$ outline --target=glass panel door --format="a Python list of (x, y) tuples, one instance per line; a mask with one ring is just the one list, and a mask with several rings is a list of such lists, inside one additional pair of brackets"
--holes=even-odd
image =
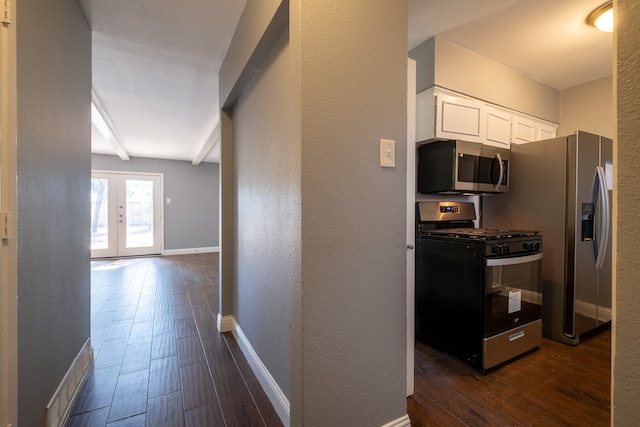
[(117, 250), (117, 236), (115, 232), (117, 225), (115, 215), (113, 209), (116, 204), (116, 199), (117, 193), (115, 183), (115, 177), (108, 174), (93, 173), (91, 181), (91, 256), (95, 258), (98, 257), (114, 257), (118, 255)]
[(91, 247), (92, 257), (107, 257), (158, 254), (162, 252), (162, 175), (140, 174), (99, 173), (95, 172), (92, 176), (91, 211)]
[(123, 175), (119, 183), (118, 211), (119, 251), (120, 256), (135, 255), (158, 254), (162, 252), (160, 229), (162, 200), (160, 176), (146, 175)]

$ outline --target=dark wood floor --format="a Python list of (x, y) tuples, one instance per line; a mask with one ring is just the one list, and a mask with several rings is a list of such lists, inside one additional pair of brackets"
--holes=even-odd
[(218, 303), (217, 253), (192, 255), (93, 261), (91, 267), (92, 286), (91, 333), (95, 356), (95, 365), (75, 404), (67, 426), (151, 426), (156, 427), (173, 426), (278, 426), (282, 424), (241, 352), (232, 334), (218, 332), (216, 326)]
[[(231, 334), (218, 332), (215, 325), (218, 308), (217, 271), (217, 254), (192, 255), (92, 261), (92, 342), (95, 352), (95, 366), (74, 407), (67, 426), (199, 426), (278, 426), (282, 425)], [(415, 394), (408, 399), (408, 413), (414, 426), (608, 426), (610, 410), (610, 330), (573, 347), (544, 338), (540, 350), (485, 376), (453, 358), (416, 341), (415, 355)]]
[(611, 331), (607, 330), (586, 340), (574, 347), (544, 338), (539, 350), (513, 362), (485, 376), (459, 361), (416, 341), (415, 362), (415, 394), (408, 399), (408, 413), (414, 426), (592, 426), (610, 426), (610, 349)]

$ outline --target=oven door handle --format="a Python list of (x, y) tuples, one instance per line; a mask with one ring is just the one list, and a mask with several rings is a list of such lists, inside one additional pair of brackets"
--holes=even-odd
[(490, 267), (499, 266), (504, 266), (522, 264), (528, 263), (540, 260), (543, 258), (542, 252), (540, 252), (535, 254), (523, 256), (519, 256), (506, 258), (488, 258), (486, 261), (486, 266)]

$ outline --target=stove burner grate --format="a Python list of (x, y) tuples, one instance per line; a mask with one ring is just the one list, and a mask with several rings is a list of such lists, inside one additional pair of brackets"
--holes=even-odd
[(438, 237), (459, 238), (463, 238), (477, 240), (495, 240), (515, 238), (530, 237), (539, 235), (539, 231), (521, 230), (497, 229), (471, 228), (448, 228), (450, 229), (428, 230), (422, 230), (422, 235)]

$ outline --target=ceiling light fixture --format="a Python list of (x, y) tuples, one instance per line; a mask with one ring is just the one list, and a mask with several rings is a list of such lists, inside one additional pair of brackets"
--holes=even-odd
[(609, 1), (602, 5), (590, 13), (587, 19), (587, 23), (597, 28), (602, 31), (607, 32), (613, 32), (613, 1)]

